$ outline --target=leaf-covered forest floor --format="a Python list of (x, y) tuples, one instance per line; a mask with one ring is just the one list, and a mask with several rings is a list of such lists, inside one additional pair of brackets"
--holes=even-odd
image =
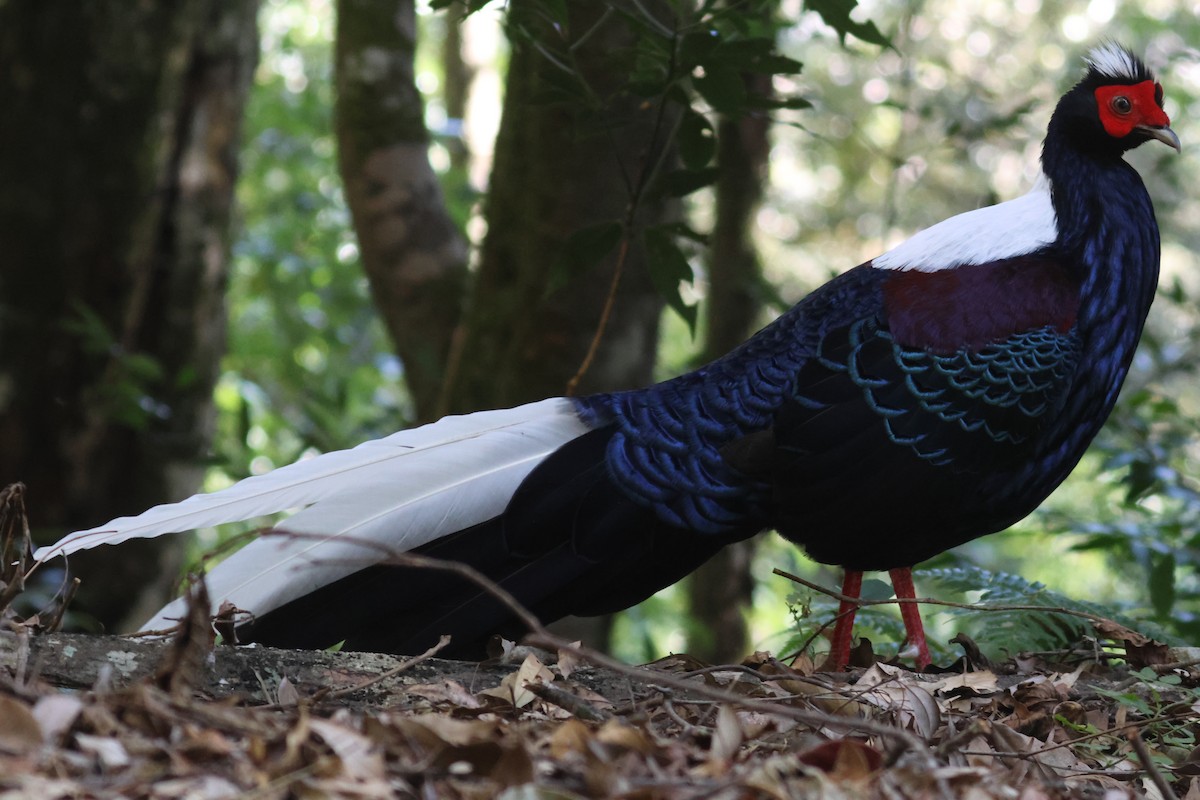
[(865, 640), (854, 652), (855, 666), (844, 672), (824, 671), (803, 656), (787, 664), (761, 652), (736, 665), (704, 665), (683, 654), (633, 667), (553, 636), (530, 618), (533, 647), (509, 647), (502, 657), (479, 664), (436, 659), (440, 645), (415, 658), (216, 645), (202, 581), (193, 585), (189, 615), (172, 635), (148, 638), (52, 633), (54, 620), (21, 619), (9, 608), (30, 562), (19, 492), (0, 497), (0, 798), (497, 798), (523, 800), (530, 798), (1087, 798), (1136, 797), (1200, 799), (1200, 660), (1192, 650), (1170, 649), (1111, 621), (1092, 619), (1093, 636), (1064, 652), (1022, 655), (1000, 664), (990, 663), (964, 635), (955, 640), (963, 655), (922, 674), (875, 660)]
[(643, 667), (614, 666), (569, 647), (556, 652), (517, 648), (501, 659), (481, 664), (366, 654), (216, 647), (192, 637), (153, 641), (107, 636), (33, 633), (11, 627), (0, 635), (0, 797), (282, 798), (287, 797), (557, 798), (1018, 797), (1200, 797), (1200, 764), (1195, 761), (1197, 678), (1191, 666), (1106, 667), (1090, 657), (1057, 664), (1037, 657), (985, 667), (965, 656), (946, 670), (925, 674), (881, 663), (836, 674), (786, 666), (762, 653), (740, 665), (706, 666), (680, 655)]

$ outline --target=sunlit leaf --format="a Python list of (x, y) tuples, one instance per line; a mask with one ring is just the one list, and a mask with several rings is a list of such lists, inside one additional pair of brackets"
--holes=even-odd
[(866, 42), (887, 47), (892, 46), (891, 41), (881, 33), (873, 22), (857, 22), (851, 18), (851, 14), (858, 5), (857, 0), (805, 0), (806, 8), (819, 14), (825, 22), (836, 31), (844, 44), (847, 35), (852, 35)]

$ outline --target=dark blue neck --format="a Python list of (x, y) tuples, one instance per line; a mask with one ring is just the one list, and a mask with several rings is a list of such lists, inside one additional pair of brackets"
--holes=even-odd
[(1043, 167), (1052, 184), (1052, 195), (1059, 233), (1055, 248), (1081, 270), (1082, 289), (1079, 324), (1086, 337), (1098, 327), (1109, 329), (1100, 338), (1118, 337), (1118, 348), (1132, 355), (1155, 292), (1159, 271), (1159, 233), (1151, 201), (1139, 174), (1120, 157), (1083, 154), (1055, 137), (1052, 126), (1043, 154)]
[(1098, 157), (1079, 152), (1054, 135), (1053, 125), (1043, 155), (1043, 167), (1051, 182), (1059, 235), (1052, 249), (1079, 271), (1081, 294), (1076, 329), (1081, 344), (1079, 367), (1055, 431), (1048, 432), (1042, 457), (1029, 462), (1023, 477), (1030, 482), (1063, 480), (1112, 410), (1131, 362), (1156, 288), (1159, 269), (1159, 236), (1151, 201), (1137, 172), (1119, 157)]

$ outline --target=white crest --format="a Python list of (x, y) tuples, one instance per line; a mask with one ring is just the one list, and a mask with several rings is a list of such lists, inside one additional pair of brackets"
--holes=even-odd
[(1136, 57), (1125, 48), (1115, 42), (1110, 41), (1093, 48), (1085, 59), (1089, 66), (1102, 75), (1110, 78), (1119, 79), (1136, 80), (1145, 73), (1145, 68)]
[(1035, 252), (1053, 243), (1058, 235), (1056, 216), (1052, 203), (1050, 180), (1043, 173), (1029, 192), (1012, 200), (956, 215), (921, 231), (871, 262), (875, 268), (931, 272), (1015, 257)]

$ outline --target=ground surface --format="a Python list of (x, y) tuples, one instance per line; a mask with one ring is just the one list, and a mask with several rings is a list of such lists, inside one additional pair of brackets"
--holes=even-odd
[(681, 655), (636, 669), (574, 651), (518, 650), (493, 663), (405, 660), (371, 654), (295, 652), (259, 648), (213, 647), (202, 638), (155, 642), (102, 636), (35, 635), (13, 625), (0, 635), (0, 797), (282, 798), (286, 797), (569, 798), (1006, 797), (1200, 797), (1200, 764), (1193, 753), (1199, 693), (1188, 665), (1102, 668), (1093, 658), (1056, 666), (1034, 658), (995, 667), (960, 660), (950, 672), (922, 675), (884, 664), (823, 674), (802, 663), (794, 670), (761, 653), (742, 665), (707, 668)]

